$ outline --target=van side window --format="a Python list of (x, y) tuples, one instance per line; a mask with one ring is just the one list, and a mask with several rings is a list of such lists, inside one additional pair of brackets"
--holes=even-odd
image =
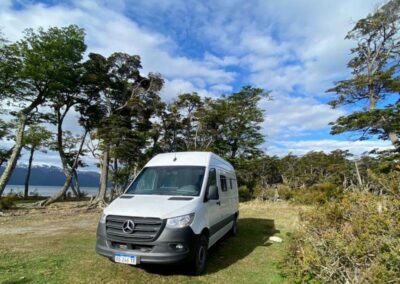
[(230, 179), (230, 189), (232, 190), (234, 188), (233, 183), (233, 179)]
[(226, 190), (227, 192), (227, 181), (225, 176), (223, 175), (221, 175), (220, 178), (221, 186), (221, 190), (225, 192)]
[[(214, 200), (218, 200), (219, 198), (217, 183), (217, 180), (216, 169), (212, 168), (209, 171), (207, 185), (207, 193), (208, 199)], [(210, 188), (213, 189), (213, 193), (210, 193)]]

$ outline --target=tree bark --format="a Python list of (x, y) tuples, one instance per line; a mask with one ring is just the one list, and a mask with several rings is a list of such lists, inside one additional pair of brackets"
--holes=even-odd
[(388, 135), (389, 138), (391, 142), (397, 151), (400, 152), (400, 147), (399, 138), (397, 134), (393, 132), (389, 132)]
[(0, 178), (0, 197), (1, 197), (8, 182), (16, 165), (18, 159), (23, 146), (23, 141), (25, 128), (27, 119), (27, 115), (23, 112), (19, 112), (18, 115), (19, 120), (18, 123), (18, 128), (17, 128), (15, 145), (14, 147), (10, 157), (7, 163), (7, 165), (3, 173)]
[(35, 151), (35, 147), (32, 146), (30, 150), (30, 154), (29, 159), (27, 172), (25, 180), (24, 198), (27, 199), (29, 191), (29, 183), (31, 172), (32, 163), (33, 157)]
[(110, 147), (111, 146), (107, 145), (103, 152), (101, 167), (100, 184), (99, 188), (99, 192), (96, 197), (89, 205), (89, 209), (99, 207), (104, 207), (107, 205), (106, 198), (107, 187), (108, 179), (109, 166), (110, 158), (109, 153), (110, 155)]
[(52, 196), (44, 201), (39, 203), (40, 206), (46, 206), (51, 204), (62, 198), (65, 194), (70, 186), (72, 178), (72, 175), (68, 175), (61, 190), (56, 194)]
[(360, 189), (363, 190), (364, 188), (363, 182), (359, 171), (357, 161), (353, 162), (355, 163), (355, 167), (356, 173), (357, 178)]
[(80, 189), (80, 184), (78, 175), (76, 170), (77, 169), (73, 170), (73, 180), (71, 184), (72, 188), (74, 185), (76, 193), (78, 198), (82, 197), (82, 193)]
[(70, 186), (73, 193), (76, 198), (79, 198), (80, 195), (79, 194), (75, 188), (74, 181), (74, 174), (70, 185)]
[[(114, 196), (116, 195), (118, 189), (118, 185), (115, 181), (114, 179), (113, 184), (110, 195), (110, 199), (111, 201), (114, 200)], [(113, 166), (114, 176), (115, 174), (118, 170), (118, 159), (115, 158), (114, 161), (114, 168)]]
[(41, 92), (31, 103), (29, 106), (19, 111), (17, 115), (18, 119), (18, 125), (16, 135), (16, 139), (15, 144), (10, 157), (8, 161), (7, 165), (3, 173), (0, 178), (0, 197), (1, 197), (8, 182), (16, 165), (18, 159), (23, 146), (23, 141), (25, 128), (28, 114), (32, 112), (35, 108), (44, 102), (44, 99)]
[(70, 187), (73, 175), (73, 171), (77, 168), (79, 161), (80, 154), (81, 154), (88, 131), (85, 131), (84, 135), (82, 137), (81, 143), (80, 145), (73, 164), (71, 168), (67, 172), (66, 179), (64, 184), (61, 190), (53, 196), (43, 201), (38, 203), (39, 206), (46, 206), (57, 201), (65, 195), (69, 187)]

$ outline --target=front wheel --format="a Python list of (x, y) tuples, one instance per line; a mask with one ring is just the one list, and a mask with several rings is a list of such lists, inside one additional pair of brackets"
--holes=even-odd
[(192, 262), (192, 270), (194, 275), (199, 275), (203, 274), (206, 269), (207, 265), (208, 255), (208, 239), (206, 235), (201, 235), (201, 236), (197, 242), (195, 248), (194, 254), (194, 258)]

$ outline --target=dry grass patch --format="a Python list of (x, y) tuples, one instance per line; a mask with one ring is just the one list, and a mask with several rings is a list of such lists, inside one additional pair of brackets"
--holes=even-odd
[[(96, 228), (100, 212), (86, 211), (81, 202), (63, 202), (46, 209), (33, 209), (26, 205), (23, 209), (14, 210), (12, 216), (0, 217), (0, 282), (5, 283), (116, 283), (128, 283), (133, 281), (137, 283), (240, 283), (281, 283), (285, 281), (278, 266), (285, 254), (287, 246), (287, 234), (295, 229), (298, 223), (298, 213), (305, 208), (284, 203), (247, 202), (240, 205), (239, 233), (237, 237), (224, 239), (211, 249), (208, 271), (205, 275), (198, 277), (189, 276), (180, 266), (168, 266), (146, 265), (135, 267), (116, 264), (96, 254), (94, 249)], [(273, 235), (283, 238), (283, 243), (273, 243), (267, 239)]]

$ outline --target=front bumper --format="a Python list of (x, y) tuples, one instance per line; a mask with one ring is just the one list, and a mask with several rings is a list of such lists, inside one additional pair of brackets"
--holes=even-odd
[[(113, 259), (115, 254), (120, 253), (137, 257), (138, 263), (175, 263), (191, 259), (193, 256), (194, 247), (200, 235), (196, 235), (190, 227), (178, 229), (170, 229), (165, 227), (156, 240), (152, 242), (140, 242), (127, 244), (115, 243), (107, 239), (105, 224), (103, 223), (99, 223), (97, 230), (96, 252), (103, 256)], [(176, 244), (180, 244), (183, 245), (183, 249), (176, 249)]]

